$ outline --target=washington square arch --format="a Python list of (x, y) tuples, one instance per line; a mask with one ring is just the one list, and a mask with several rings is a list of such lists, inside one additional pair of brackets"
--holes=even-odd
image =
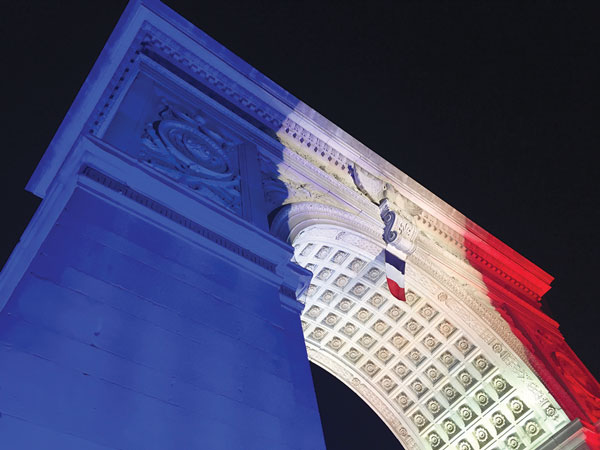
[[(550, 288), (552, 277), (470, 220), (158, 1), (138, 0), (129, 4), (26, 187), (43, 200), (0, 274), (0, 449), (289, 449), (316, 450), (325, 448), (309, 363), (320, 366), (354, 391), (381, 419), (406, 450), (600, 449), (600, 386), (562, 337), (557, 323), (541, 310), (541, 298)], [(388, 288), (384, 255), (386, 244), (405, 259), (406, 302), (394, 298)]]

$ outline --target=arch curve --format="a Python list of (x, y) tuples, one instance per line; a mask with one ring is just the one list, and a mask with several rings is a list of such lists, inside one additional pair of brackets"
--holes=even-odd
[[(383, 256), (382, 226), (372, 218), (353, 214), (323, 204), (304, 202), (285, 206), (273, 222), (272, 232), (294, 245), (296, 262), (313, 273), (312, 281), (300, 300), (306, 304), (301, 317), (309, 359), (331, 373), (354, 391), (379, 415), (405, 448), (434, 450), (448, 448), (464, 450), (484, 448), (536, 448), (569, 420), (537, 377), (503, 339), (487, 324), (486, 320), (468, 307), (462, 297), (469, 294), (459, 285), (450, 290), (420, 259), (427, 258), (419, 249), (407, 261), (407, 302), (401, 302), (392, 297), (387, 288)], [(465, 291), (457, 296), (457, 289)]]

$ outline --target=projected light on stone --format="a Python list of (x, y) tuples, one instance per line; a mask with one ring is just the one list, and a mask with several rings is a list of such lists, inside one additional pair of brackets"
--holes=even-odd
[[(576, 449), (597, 446), (600, 387), (563, 340), (556, 324), (538, 308), (552, 278), (201, 32), (158, 1), (131, 2), (26, 188), (44, 200), (0, 276), (0, 413), (0, 439), (15, 448), (99, 448), (322, 449), (324, 444), (308, 360), (327, 370), (367, 402), (406, 449), (548, 448), (566, 441)], [(379, 207), (385, 200), (396, 219), (385, 232), (396, 233), (406, 257), (406, 302), (393, 298), (386, 283), (384, 226)]]

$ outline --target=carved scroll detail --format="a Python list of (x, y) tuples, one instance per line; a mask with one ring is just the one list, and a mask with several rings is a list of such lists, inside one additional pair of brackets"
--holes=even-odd
[(384, 227), (383, 238), (385, 242), (389, 244), (396, 240), (398, 236), (398, 232), (392, 230), (393, 227), (396, 221), (396, 213), (390, 209), (386, 198), (380, 203), (380, 209), (381, 217), (384, 223)]
[(237, 167), (237, 154), (228, 146), (225, 138), (216, 132), (204, 126), (201, 116), (193, 117), (178, 109), (167, 105), (159, 114), (159, 119), (146, 125), (142, 138), (144, 148), (137, 157), (142, 161), (177, 181), (238, 213), (241, 212), (240, 179)]

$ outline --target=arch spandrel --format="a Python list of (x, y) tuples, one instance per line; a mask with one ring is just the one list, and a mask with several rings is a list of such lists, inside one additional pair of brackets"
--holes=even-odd
[(301, 299), (306, 304), (301, 317), (309, 359), (331, 373), (351, 388), (378, 414), (407, 449), (536, 449), (570, 420), (523, 358), (525, 350), (518, 340), (510, 341), (510, 330), (498, 313), (443, 267), (435, 257), (419, 246), (407, 262), (407, 286), (409, 290), (406, 303), (394, 299), (387, 289), (379, 227), (356, 216), (326, 205), (304, 203), (289, 206), (281, 213), (288, 225), (296, 261), (313, 273), (312, 281)]

